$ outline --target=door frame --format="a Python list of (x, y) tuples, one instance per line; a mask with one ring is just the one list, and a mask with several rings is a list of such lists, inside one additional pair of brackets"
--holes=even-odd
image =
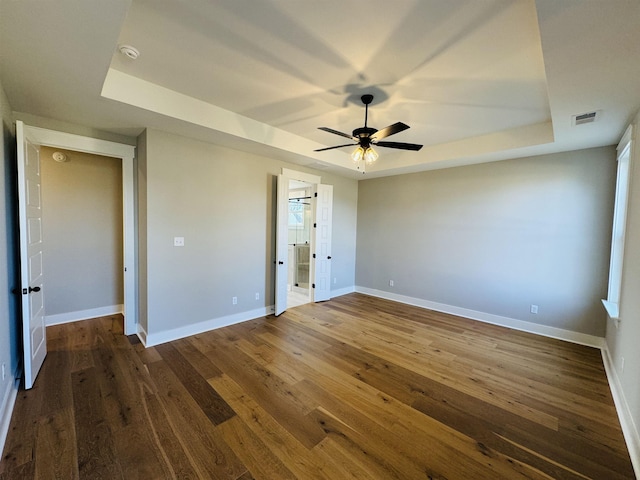
[(45, 146), (122, 159), (123, 211), (123, 263), (124, 297), (123, 311), (124, 317), (124, 335), (137, 334), (138, 317), (136, 280), (137, 264), (137, 255), (135, 247), (135, 206), (134, 201), (135, 185), (134, 166), (135, 146), (108, 141), (31, 126), (24, 124), (24, 133), (36, 146)]
[[(287, 274), (288, 264), (287, 255), (283, 254), (284, 250), (278, 252), (278, 223), (278, 215), (276, 215), (275, 229), (276, 231), (276, 272), (274, 278), (274, 312), (276, 316), (287, 310), (286, 299), (286, 282), (284, 283), (285, 289), (284, 295), (279, 291), (278, 276), (283, 269)], [(283, 167), (279, 176), (277, 186), (279, 193), (283, 187), (280, 183), (282, 180), (286, 180), (287, 192), (290, 180), (296, 180), (304, 182), (310, 185), (314, 191), (317, 191), (317, 185), (321, 184), (321, 177), (316, 175), (289, 169)], [(276, 211), (282, 211), (284, 202), (284, 198), (277, 198), (276, 203)], [(311, 235), (310, 242), (311, 253), (315, 252), (315, 232)], [(310, 283), (314, 280), (311, 273), (315, 271), (315, 259), (309, 258), (312, 265), (310, 269)], [(310, 302), (315, 302), (315, 296), (314, 289), (310, 286)], [(312, 218), (315, 219), (316, 213), (316, 202), (314, 197), (313, 201)], [(285, 302), (284, 309), (278, 300), (284, 298)], [(285, 256), (280, 258), (279, 253)], [(288, 206), (288, 195), (286, 201)], [(278, 263), (282, 260), (283, 264)]]

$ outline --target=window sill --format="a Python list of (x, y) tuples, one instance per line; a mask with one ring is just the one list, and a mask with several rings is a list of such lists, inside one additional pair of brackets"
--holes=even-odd
[(602, 303), (610, 319), (619, 320), (619, 306), (617, 303), (611, 302), (607, 300), (601, 299)]

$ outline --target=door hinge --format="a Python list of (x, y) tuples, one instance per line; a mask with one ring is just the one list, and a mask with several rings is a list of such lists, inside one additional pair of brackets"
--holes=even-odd
[(314, 228), (317, 228), (317, 224), (315, 222), (313, 225)]
[(317, 199), (318, 193), (316, 192), (314, 192), (314, 197), (316, 197)]
[(315, 283), (313, 283), (312, 285), (312, 289), (313, 287), (315, 290), (316, 286), (315, 288)]
[(312, 258), (316, 259), (314, 258), (316, 258), (316, 254), (314, 253), (312, 256)]

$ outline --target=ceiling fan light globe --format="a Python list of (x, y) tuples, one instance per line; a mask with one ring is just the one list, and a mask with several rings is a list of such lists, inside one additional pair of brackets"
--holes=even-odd
[(355, 163), (359, 163), (363, 158), (365, 153), (365, 151), (361, 146), (357, 146), (359, 147), (350, 155)]
[(369, 165), (373, 164), (378, 158), (379, 156), (378, 154), (373, 148), (369, 147), (364, 153), (364, 159), (366, 164)]

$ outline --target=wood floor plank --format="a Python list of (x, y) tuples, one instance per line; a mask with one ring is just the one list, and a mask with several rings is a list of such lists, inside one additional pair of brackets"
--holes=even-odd
[(47, 478), (59, 480), (66, 479), (72, 480), (79, 479), (77, 444), (74, 421), (74, 411), (69, 407), (60, 410), (56, 413), (42, 417), (38, 428), (35, 449), (39, 454), (34, 458), (36, 478)]
[(244, 389), (257, 399), (264, 408), (280, 423), (285, 426), (301, 442), (310, 449), (324, 438), (324, 433), (307, 415), (310, 410), (310, 405), (316, 406), (305, 395), (274, 375), (267, 369), (258, 364), (238, 349), (223, 345), (218, 345), (207, 350), (206, 355)]
[(32, 390), (19, 392), (0, 466), (0, 480), (39, 479), (157, 479), (304, 480), (521, 479), (621, 480), (635, 478), (599, 350), (359, 294), (348, 294), (322, 303), (299, 306), (278, 316), (268, 316), (146, 349), (136, 336), (124, 336), (122, 316), (116, 315), (47, 328), (49, 354)]
[[(166, 344), (155, 347), (165, 361), (167, 365), (171, 368), (203, 412), (214, 425), (219, 425), (232, 417), (236, 414), (231, 408), (211, 386), (204, 377), (201, 376), (190, 362), (174, 347), (170, 344)], [(202, 359), (198, 357), (201, 365), (203, 363)]]
[[(182, 339), (172, 343), (179, 352), (191, 365), (198, 373), (203, 378), (206, 380), (215, 376), (220, 376), (223, 372), (216, 367), (209, 359), (192, 344), (188, 338), (186, 339)], [(164, 344), (168, 346), (172, 344)]]
[(103, 406), (95, 368), (72, 373), (73, 399), (79, 473), (80, 478), (87, 479), (125, 479), (124, 475), (117, 460), (117, 457), (113, 443), (113, 437), (109, 428), (105, 421), (106, 413)]
[[(34, 460), (36, 449), (37, 430), (40, 424), (42, 404), (46, 399), (43, 382), (36, 382), (33, 388), (27, 392), (23, 390), (18, 393), (0, 466), (0, 471), (8, 478), (21, 478), (25, 478), (26, 472), (35, 472), (35, 464)], [(39, 377), (46, 375), (49, 366), (45, 363)], [(28, 464), (28, 467), (23, 467)]]
[(167, 417), (172, 429), (180, 440), (180, 444), (189, 457), (190, 462), (198, 473), (199, 478), (235, 479), (247, 470), (231, 449), (222, 439), (215, 427), (170, 368), (164, 361), (149, 363), (149, 371), (151, 376), (158, 388), (158, 395), (167, 412)]
[(278, 459), (298, 478), (313, 480), (326, 480), (332, 478), (324, 473), (323, 466), (296, 437), (278, 422), (232, 379), (226, 375), (210, 379), (211, 383), (227, 400), (247, 426)]
[(185, 445), (175, 431), (170, 421), (168, 412), (156, 393), (149, 390), (149, 389), (142, 387), (143, 402), (146, 416), (148, 420), (148, 426), (151, 437), (161, 453), (164, 464), (169, 473), (166, 478), (190, 480), (198, 477), (197, 467), (189, 451), (188, 445)]
[(239, 417), (235, 417), (226, 422), (218, 427), (224, 439), (247, 467), (253, 478), (267, 480), (273, 479), (284, 480), (295, 480), (296, 478), (292, 472), (282, 463), (246, 425)]

